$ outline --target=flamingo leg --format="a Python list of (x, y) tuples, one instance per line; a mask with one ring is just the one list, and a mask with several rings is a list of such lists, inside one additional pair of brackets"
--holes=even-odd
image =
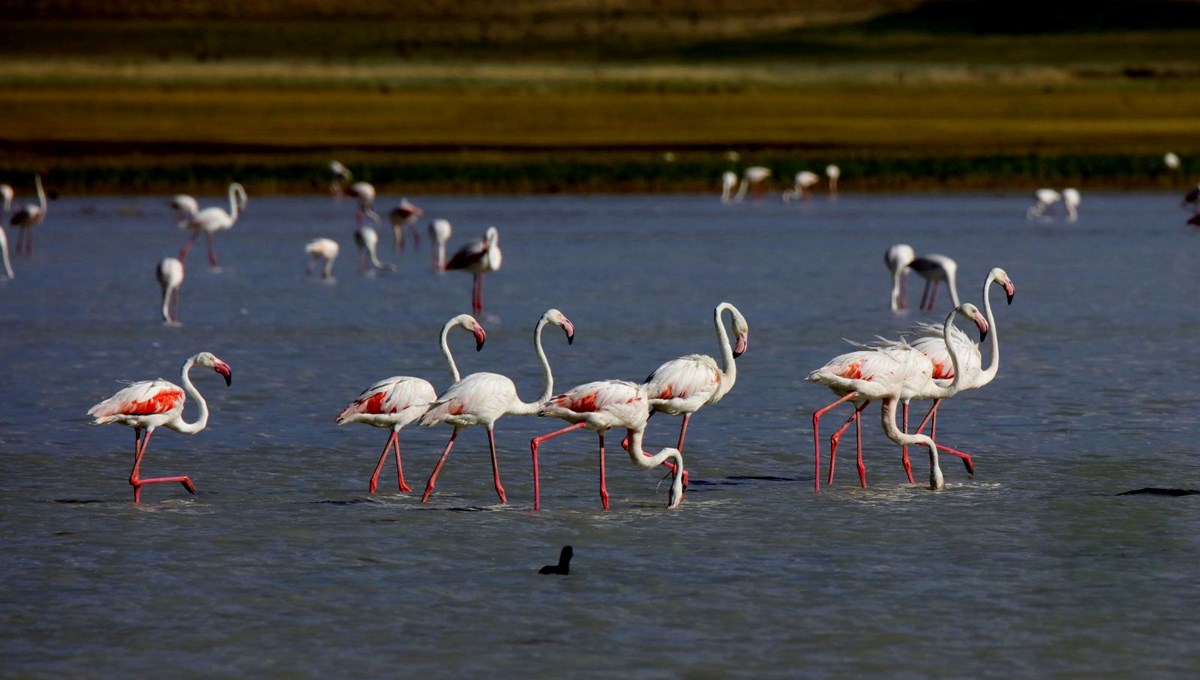
[[(861, 429), (861, 417), (856, 419), (857, 466), (859, 474), (861, 488), (867, 488), (866, 477), (866, 469), (863, 456)], [(860, 414), (867, 404), (865, 404), (856, 411)]]
[(177, 322), (179, 321), (180, 295), (179, 289), (177, 286), (172, 292), (172, 299), (174, 311), (172, 317), (172, 321)]
[(935, 307), (936, 296), (940, 282), (939, 280), (934, 280), (932, 284), (932, 289), (927, 309), (932, 311)]
[(415, 227), (415, 221), (407, 223), (409, 227), (413, 233), (413, 239), (414, 251), (419, 249), (420, 239), (420, 234), (419, 230)]
[(211, 267), (215, 268), (219, 267), (215, 252), (215, 246), (214, 235), (211, 231), (206, 234), (208, 245), (208, 253)]
[(427, 502), (428, 498), (435, 487), (436, 479), (440, 472), (461, 429), (456, 427), (453, 432), (439, 460), (429, 478), (424, 492), (422, 498), (422, 503)]
[(495, 489), (499, 497), (502, 504), (506, 503), (506, 495), (501, 483), (498, 467), (498, 460), (496, 450), (493, 427), (489, 424), (487, 431), (489, 442), (493, 471)]
[(199, 232), (193, 231), (185, 242), (180, 251), (179, 259), (183, 262), (186, 262), (186, 258), (190, 251)]
[(858, 419), (860, 412), (871, 402), (865, 402), (853, 412), (839, 428), (830, 438), (830, 444), (829, 471), (827, 475), (827, 483), (832, 484), (834, 480), (834, 474), (836, 459), (836, 453), (841, 438), (850, 425)]
[(606, 473), (605, 454), (604, 435), (603, 431), (598, 431), (599, 443), (599, 471), (600, 493), (603, 509), (609, 510), (609, 496), (606, 485)]
[(398, 485), (399, 492), (407, 493), (413, 491), (405, 481), (403, 473), (400, 449), (397, 432), (393, 436), (396, 455), (396, 462)]
[(536, 437), (531, 440), (531, 450), (533, 469), (534, 497), (535, 495), (534, 506), (535, 511), (540, 509), (540, 491), (539, 478), (538, 451), (541, 444), (545, 441), (556, 437), (571, 431), (584, 427), (584, 423), (577, 423), (550, 433)]
[(153, 430), (146, 430), (139, 444), (138, 436), (141, 432), (141, 428), (135, 428), (135, 461), (129, 480), (134, 489), (134, 502), (139, 504), (141, 487), (147, 484), (177, 482), (181, 483), (191, 494), (195, 495), (195, 487), (188, 476), (177, 476), (142, 479), (140, 475), (140, 466)]
[(899, 309), (907, 309), (907, 296), (906, 287), (907, 275), (901, 275), (900, 280), (900, 300)]
[[(682, 453), (685, 438), (691, 415), (690, 413), (683, 414), (683, 420), (677, 446), (678, 450)], [(675, 464), (670, 461), (664, 461), (662, 465), (668, 468), (672, 475), (675, 473)], [(685, 490), (688, 483), (688, 471), (685, 469), (682, 473), (682, 483)], [(648, 452), (643, 452), (644, 456), (649, 457), (654, 457)]]
[(923, 290), (921, 299), (919, 305), (918, 309), (926, 309), (926, 303), (930, 289), (930, 281), (926, 280)]
[(815, 466), (814, 493), (819, 492), (820, 476), (820, 465), (819, 444), (820, 440), (819, 431), (819, 418), (824, 414), (838, 405), (854, 398), (858, 392), (851, 392), (841, 398), (817, 411), (813, 415)]
[[(934, 428), (931, 432), (931, 438), (936, 437), (936, 425), (937, 411), (940, 405), (941, 399), (933, 401), (935, 402), (921, 423), (916, 432), (919, 434), (927, 424), (932, 422)], [(938, 444), (938, 448), (947, 453), (957, 456), (962, 460), (969, 474), (973, 476), (975, 472), (973, 462), (969, 454)]]
[(482, 311), (482, 288), (483, 278), (481, 273), (476, 273), (473, 277), (472, 310), (475, 315), (479, 315)]
[[(902, 463), (904, 467), (909, 484), (915, 483), (911, 471), (911, 464), (907, 445), (902, 445)], [(903, 423), (903, 432), (908, 433), (909, 409), (909, 403), (905, 401), (902, 405)]]
[(389, 437), (382, 451), (369, 483), (369, 493), (375, 493), (377, 489), (378, 479), (391, 447), (393, 440), (397, 437), (397, 433), (393, 431)]

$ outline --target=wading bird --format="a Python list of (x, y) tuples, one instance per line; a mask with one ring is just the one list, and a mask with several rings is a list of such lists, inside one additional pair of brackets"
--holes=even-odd
[(925, 280), (925, 284), (919, 308), (933, 311), (938, 287), (941, 282), (945, 282), (948, 288), (953, 306), (958, 308), (960, 301), (956, 286), (957, 263), (951, 258), (938, 254), (930, 254), (914, 258), (909, 264), (909, 268)]
[(355, 243), (359, 250), (360, 258), (360, 271), (367, 272), (375, 269), (395, 271), (396, 267), (394, 264), (381, 262), (377, 256), (378, 236), (376, 230), (368, 225), (364, 225), (355, 230), (354, 237)]
[(907, 308), (907, 299), (906, 286), (909, 266), (915, 258), (915, 252), (911, 245), (901, 243), (892, 245), (885, 253), (885, 262), (892, 276), (891, 303), (891, 311), (895, 312)]
[(412, 232), (414, 248), (419, 247), (419, 233), (414, 225), (424, 213), (422, 209), (411, 203), (406, 198), (402, 198), (399, 204), (389, 212), (389, 218), (392, 226), (394, 250), (404, 251), (404, 230), (407, 226)]
[(460, 248), (445, 265), (445, 269), (469, 272), (473, 277), (472, 312), (478, 316), (483, 311), (483, 275), (498, 270), (502, 263), (502, 254), (498, 242), (499, 237), (497, 227), (488, 227), (484, 238), (473, 240)]
[(335, 281), (332, 273), (333, 265), (340, 251), (340, 245), (335, 241), (328, 238), (318, 238), (306, 243), (305, 252), (311, 257), (305, 271), (309, 276), (318, 262), (323, 262), (321, 279), (327, 281)]
[[(93, 425), (116, 423), (135, 428), (135, 460), (129, 480), (134, 489), (134, 503), (140, 502), (141, 486), (155, 483), (180, 482), (190, 493), (195, 494), (195, 487), (188, 476), (179, 476), (144, 479), (140, 477), (140, 466), (152, 434), (157, 427), (163, 426), (184, 434), (196, 434), (206, 427), (209, 414), (207, 403), (189, 379), (189, 372), (194, 365), (212, 369), (224, 378), (227, 386), (231, 383), (231, 369), (227, 364), (209, 352), (202, 352), (189, 358), (183, 365), (181, 372), (182, 388), (168, 381), (160, 379), (133, 383), (89, 409), (88, 414), (94, 417)], [(198, 405), (198, 419), (190, 424), (183, 419), (183, 410), (189, 394)]]
[(470, 374), (447, 389), (430, 407), (420, 420), (421, 426), (430, 427), (444, 423), (455, 428), (428, 480), (421, 501), (426, 502), (435, 488), (437, 478), (461, 430), (472, 425), (482, 425), (486, 428), (490, 449), (495, 489), (501, 503), (506, 503), (506, 495), (501, 483), (495, 444), (494, 427), (496, 420), (505, 415), (537, 415), (553, 394), (553, 377), (548, 359), (542, 345), (542, 333), (548, 323), (563, 328), (569, 344), (573, 343), (574, 325), (559, 309), (549, 309), (540, 318), (535, 328), (534, 338), (535, 350), (543, 372), (544, 386), (542, 394), (534, 402), (521, 402), (512, 379), (499, 374), (484, 372)]
[[(400, 430), (423, 415), (437, 398), (437, 393), (431, 384), (424, 379), (406, 376), (394, 376), (380, 381), (367, 388), (336, 417), (337, 425), (358, 422), (377, 427), (391, 429), (391, 434), (380, 456), (369, 484), (369, 493), (375, 493), (382, 468), (390, 451), (394, 447), (399, 492), (411, 492), (404, 478), (398, 436)], [(443, 326), (440, 336), (440, 347), (454, 382), (458, 382), (461, 377), (448, 343), (448, 334), (452, 328), (458, 327), (472, 332), (476, 340), (476, 351), (481, 350), (487, 337), (484, 329), (471, 315), (461, 314), (451, 319)]]
[(160, 261), (156, 268), (156, 277), (160, 285), (162, 296), (161, 314), (165, 324), (179, 324), (179, 293), (184, 277), (184, 264), (179, 260), (169, 256)]
[(235, 225), (240, 215), (240, 211), (245, 210), (247, 202), (247, 195), (242, 185), (235, 182), (228, 186), (228, 195), (230, 207), (228, 212), (220, 207), (211, 207), (198, 211), (180, 224), (191, 232), (180, 252), (179, 259), (184, 262), (196, 238), (202, 233), (206, 236), (208, 243), (208, 252), (210, 264), (213, 268), (219, 267), (215, 252), (214, 239), (215, 233), (230, 229)]
[(446, 265), (446, 245), (452, 234), (452, 225), (448, 220), (439, 218), (431, 221), (428, 227), (430, 237), (434, 245), (433, 252), (434, 263), (433, 261), (434, 270), (440, 273), (445, 271)]
[(18, 229), (16, 241), (16, 252), (27, 257), (32, 256), (33, 250), (33, 228), (41, 224), (44, 220), (48, 210), (47, 199), (40, 176), (35, 174), (35, 182), (38, 204), (27, 204), (21, 207), (11, 214), (9, 224)]

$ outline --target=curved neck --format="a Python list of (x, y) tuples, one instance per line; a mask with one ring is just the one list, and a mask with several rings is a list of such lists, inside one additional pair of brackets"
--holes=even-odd
[(893, 270), (893, 282), (891, 294), (891, 311), (895, 312), (899, 310), (899, 302), (901, 278), (906, 270), (906, 267), (898, 267)]
[(11, 265), (8, 250), (7, 239), (2, 226), (0, 226), (0, 258), (3, 262), (3, 266), (6, 274), (9, 279), (14, 279), (14, 274)]
[(461, 379), (461, 375), (453, 357), (451, 350), (448, 344), (448, 336), (450, 329), (458, 324), (453, 321), (446, 323), (443, 328), (440, 337), (440, 345), (442, 353), (446, 360), (447, 364), (452, 376), (452, 382), (457, 384)]
[(206, 401), (190, 381), (189, 373), (195, 361), (195, 357), (191, 357), (183, 366), (181, 373), (181, 381), (186, 393), (198, 404), (198, 419), (192, 423), (185, 422), (181, 413), (174, 423), (173, 429), (185, 434), (194, 434), (202, 430), (206, 427), (209, 414)]
[(882, 402), (881, 409), (881, 423), (886, 436), (895, 443), (901, 445), (918, 445), (925, 446), (930, 452), (930, 484), (932, 489), (940, 489), (944, 487), (943, 477), (938, 461), (937, 447), (933, 439), (923, 434), (911, 434), (903, 432), (896, 425), (896, 407), (899, 399), (890, 396)]
[(544, 383), (544, 390), (538, 399), (533, 402), (518, 402), (505, 412), (509, 415), (536, 415), (553, 394), (554, 381), (550, 365), (542, 344), (542, 336), (547, 320), (543, 317), (538, 323), (535, 329), (535, 350), (542, 368)]
[(684, 468), (682, 454), (677, 448), (665, 448), (653, 455), (646, 453), (643, 449), (642, 443), (644, 431), (644, 425), (641, 429), (628, 429), (628, 452), (634, 465), (642, 469), (652, 469), (671, 459), (674, 464), (673, 477), (669, 503), (668, 507), (676, 507), (681, 499), (683, 491), (683, 476)]
[(728, 390), (736, 380), (736, 363), (722, 316), (723, 312), (728, 311), (733, 314), (733, 307), (723, 302), (715, 308), (714, 315), (714, 322), (722, 360), (722, 389)]
[(170, 315), (169, 304), (171, 293), (171, 287), (165, 284), (162, 288), (162, 317), (164, 322), (169, 322), (172, 320)]
[(944, 386), (939, 385), (936, 381), (931, 381), (931, 387), (927, 398), (941, 399), (956, 395), (961, 389), (962, 372), (958, 355), (955, 350), (955, 346), (951, 339), (951, 329), (957, 314), (957, 308), (950, 312), (945, 321), (943, 329), (943, 340), (950, 357), (953, 369), (953, 378)]
[(230, 204), (230, 211), (231, 221), (236, 222), (239, 216), (239, 211), (238, 192), (239, 188), (235, 183), (228, 188), (228, 193)]
[(981, 372), (976, 381), (976, 386), (981, 386), (989, 383), (997, 374), (1000, 362), (998, 335), (989, 294), (990, 287), (995, 281), (989, 276), (984, 284), (982, 293), (986, 319), (989, 325), (991, 355), (988, 367)]
[(40, 177), (35, 175), (35, 180), (36, 190), (39, 200), (39, 204), (44, 215), (48, 207), (46, 195)]

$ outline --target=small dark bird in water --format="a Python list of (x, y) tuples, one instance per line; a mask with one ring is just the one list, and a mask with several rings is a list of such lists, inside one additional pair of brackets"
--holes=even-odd
[(569, 545), (562, 547), (558, 564), (554, 565), (545, 565), (539, 571), (540, 574), (547, 575), (569, 575), (569, 564), (573, 555), (573, 548)]

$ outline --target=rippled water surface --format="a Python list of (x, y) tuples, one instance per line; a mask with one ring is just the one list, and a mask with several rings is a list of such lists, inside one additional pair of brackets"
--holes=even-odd
[[(365, 488), (387, 431), (332, 422), (339, 410), (376, 379), (403, 373), (449, 383), (436, 343), (442, 322), (470, 307), (470, 277), (432, 273), (427, 239), (416, 252), (382, 252), (399, 270), (366, 277), (357, 272), (351, 204), (324, 198), (257, 198), (236, 226), (216, 239), (223, 270), (209, 271), (202, 242), (190, 256), (179, 328), (160, 324), (154, 265), (184, 242), (161, 198), (65, 198), (52, 204), (32, 259), (16, 258), (17, 280), (0, 285), (0, 675), (8, 677), (393, 677), (412, 674), (464, 677), (682, 676), (933, 677), (1185, 677), (1200, 667), (1200, 498), (1115, 494), (1145, 487), (1198, 488), (1200, 236), (1187, 227), (1174, 194), (1088, 194), (1077, 224), (1026, 222), (1024, 194), (877, 196), (847, 194), (800, 208), (767, 201), (726, 207), (710, 196), (429, 198), (416, 202), (455, 225), (451, 249), (493, 224), (500, 228), (505, 264), (485, 285), (487, 345), (477, 354), (467, 333), (451, 336), (461, 369), (509, 374), (527, 400), (542, 388), (530, 330), (545, 308), (560, 307), (577, 325), (573, 346), (553, 327), (544, 340), (559, 388), (601, 378), (641, 379), (661, 362), (693, 351), (718, 355), (711, 310), (722, 299), (738, 304), (753, 329), (732, 393), (694, 418), (684, 450), (692, 482), (679, 509), (666, 510), (668, 481), (631, 465), (613, 434), (608, 438), (611, 511), (599, 509), (595, 434), (577, 431), (542, 446), (542, 511), (533, 513), (529, 439), (563, 424), (536, 418), (503, 418), (495, 429), (508, 505), (496, 504), (483, 429), (463, 431), (429, 502), (398, 492), (387, 470), (375, 496)], [(869, 487), (859, 488), (851, 459), (843, 456), (836, 482), (813, 494), (812, 413), (833, 395), (803, 378), (854, 340), (895, 335), (917, 320), (941, 321), (950, 304), (940, 295), (936, 314), (889, 312), (883, 250), (899, 241), (957, 258), (962, 298), (975, 302), (988, 269), (1002, 265), (1018, 285), (1013, 305), (993, 294), (1004, 363), (993, 384), (946, 402), (938, 440), (975, 455), (977, 475), (944, 455), (945, 491), (926, 490), (927, 457), (917, 448), (911, 486), (872, 406), (863, 428)], [(85, 411), (129, 380), (177, 377), (184, 358), (209, 349), (233, 366), (232, 387), (207, 370), (192, 371), (213, 412), (208, 428), (194, 437), (159, 429), (142, 474), (192, 476), (197, 496), (174, 484), (147, 486), (137, 506), (127, 482), (134, 438), (128, 427), (91, 427)], [(419, 492), (451, 430), (410, 427), (400, 434), (407, 477)], [(342, 244), (334, 285), (305, 276), (303, 245), (319, 235)], [(674, 443), (680, 419), (661, 415), (650, 421), (649, 449)], [(570, 577), (539, 576), (565, 543), (575, 547)]]

